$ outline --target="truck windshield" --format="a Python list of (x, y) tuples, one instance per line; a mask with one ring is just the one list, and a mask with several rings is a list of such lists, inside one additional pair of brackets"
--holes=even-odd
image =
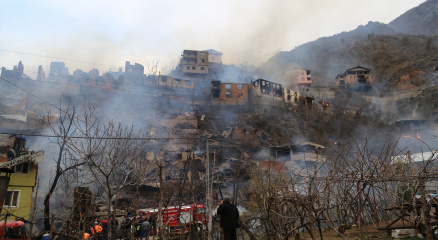
[[(26, 230), (24, 226), (20, 226), (20, 227), (7, 228), (4, 235), (4, 239), (24, 239)], [(2, 235), (1, 237), (3, 237)]]

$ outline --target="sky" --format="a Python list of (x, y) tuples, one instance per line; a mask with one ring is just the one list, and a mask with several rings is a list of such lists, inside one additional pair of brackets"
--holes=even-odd
[(64, 61), (71, 73), (78, 68), (87, 71), (97, 67), (102, 74), (110, 68), (124, 67), (126, 61), (143, 64), (146, 70), (158, 62), (159, 69), (164, 73), (176, 67), (183, 49), (199, 50), (214, 49), (223, 53), (223, 64), (239, 64), (246, 63), (260, 65), (280, 51), (289, 51), (304, 43), (345, 31), (350, 31), (371, 21), (388, 23), (410, 9), (424, 2), (424, 0), (323, 0), (217, 0), (213, 1), (207, 0), (92, 0), (57, 1), (39, 0), (0, 0), (0, 66), (10, 70), (22, 59), (25, 69), (25, 73), (32, 77), (36, 76), (40, 64), (48, 74), (51, 61)]

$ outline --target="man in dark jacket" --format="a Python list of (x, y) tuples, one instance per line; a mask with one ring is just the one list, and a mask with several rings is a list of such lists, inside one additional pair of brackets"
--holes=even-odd
[(238, 219), (239, 221), (239, 214), (238, 210), (235, 205), (232, 204), (229, 197), (225, 197), (222, 201), (217, 211), (217, 215), (221, 216), (220, 217), (220, 226), (223, 230), (224, 236), (224, 240), (237, 240), (237, 238), (236, 229), (239, 228)]
[(15, 159), (16, 155), (16, 152), (9, 146), (7, 146), (7, 155), (8, 161), (13, 161), (11, 160)]

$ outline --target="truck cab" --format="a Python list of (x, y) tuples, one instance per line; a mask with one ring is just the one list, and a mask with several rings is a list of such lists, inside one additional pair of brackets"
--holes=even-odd
[(30, 239), (30, 236), (28, 231), (24, 223), (25, 222), (19, 221), (14, 220), (12, 221), (6, 221), (6, 225), (4, 221), (0, 221), (0, 239), (19, 240), (26, 240)]

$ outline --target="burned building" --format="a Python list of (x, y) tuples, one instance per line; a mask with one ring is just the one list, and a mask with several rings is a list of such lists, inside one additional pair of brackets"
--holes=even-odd
[(231, 130), (230, 136), (231, 140), (235, 140), (245, 144), (259, 145), (258, 140), (257, 142), (258, 135), (258, 131), (257, 129), (249, 128), (238, 128), (236, 127)]
[(1, 77), (6, 78), (18, 79), (22, 79), (23, 78), (24, 66), (22, 63), (22, 61), (19, 61), (18, 65), (14, 65), (13, 70), (8, 70), (4, 67), (2, 67), (1, 76)]
[(42, 65), (39, 65), (37, 77), (37, 81), (46, 81), (46, 79), (44, 71), (42, 67)]
[(194, 81), (176, 78), (175, 78), (168, 76), (162, 75), (158, 75), (157, 81), (157, 85), (161, 87), (172, 88), (179, 89), (177, 88), (186, 89), (193, 89), (195, 88), (195, 84)]
[(371, 70), (360, 66), (357, 66), (352, 68), (348, 69), (343, 73), (338, 74), (336, 77), (336, 85), (340, 88), (345, 88), (347, 87), (353, 89), (370, 88), (373, 84), (372, 80), (372, 76), (370, 73)]
[(208, 61), (209, 65), (213, 63), (222, 64), (222, 56), (224, 54), (220, 52), (212, 49), (208, 49), (210, 50), (205, 50), (203, 51), (208, 51), (209, 55), (208, 56)]
[(69, 75), (69, 69), (66, 67), (64, 62), (51, 62), (50, 68), (49, 81), (53, 81), (57, 82), (65, 80)]
[(185, 50), (184, 49), (180, 62), (180, 67), (183, 73), (194, 74), (208, 74), (208, 62), (209, 52), (207, 51)]
[(312, 85), (312, 81), (310, 72), (311, 72), (310, 70), (302, 69), (297, 69), (298, 73), (296, 77), (297, 77), (297, 88), (306, 87), (311, 87)]
[(249, 85), (249, 89), (250, 97), (254, 100), (258, 99), (257, 100), (261, 98), (274, 100), (279, 101), (283, 101), (284, 97), (284, 89), (282, 85), (262, 79), (258, 79), (254, 81), (252, 81)]
[(126, 61), (125, 64), (125, 73), (132, 73), (136, 75), (143, 75), (144, 73), (144, 66), (138, 63), (133, 64), (130, 64), (130, 61)]
[(220, 81), (211, 81), (211, 98), (213, 104), (219, 104), (238, 105), (242, 104), (247, 103), (248, 97), (248, 85), (239, 83), (223, 83)]
[(323, 154), (324, 146), (315, 143), (309, 142), (302, 142), (300, 143), (282, 146), (273, 147), (272, 149), (275, 154), (275, 159), (281, 162), (285, 162), (287, 169), (296, 169), (300, 170), (309, 169), (313, 168), (316, 164), (325, 162), (326, 159)]

